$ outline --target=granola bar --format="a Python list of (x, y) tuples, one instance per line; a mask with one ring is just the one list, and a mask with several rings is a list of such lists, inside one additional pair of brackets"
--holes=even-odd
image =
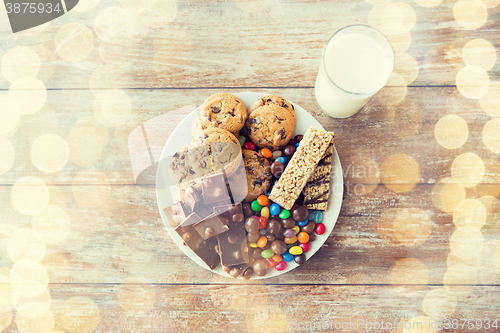
[(319, 162), (332, 141), (333, 137), (332, 133), (311, 126), (306, 132), (297, 150), (289, 162), (283, 173), (271, 191), (269, 198), (284, 208), (290, 210), (304, 188), (309, 179), (313, 174)]
[(304, 192), (304, 204), (308, 209), (323, 210), (323, 211), (327, 210), (328, 202), (330, 194), (329, 190), (330, 184), (330, 178), (332, 166), (333, 141), (328, 147), (325, 153), (305, 187)]

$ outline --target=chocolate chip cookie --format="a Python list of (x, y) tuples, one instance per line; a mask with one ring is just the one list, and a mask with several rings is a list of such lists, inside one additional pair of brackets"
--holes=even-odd
[(294, 118), (296, 117), (296, 116), (293, 104), (284, 98), (279, 96), (273, 95), (267, 95), (263, 97), (254, 102), (250, 108), (248, 109), (248, 113), (250, 113), (257, 108), (265, 105), (274, 104), (282, 107), (289, 111)]
[(296, 121), (295, 117), (286, 109), (275, 104), (269, 104), (258, 107), (251, 112), (246, 123), (247, 132), (253, 143), (262, 148), (268, 148), (272, 150), (276, 150), (285, 146), (292, 137), (295, 129)]
[(210, 155), (209, 146), (203, 145), (183, 147), (170, 158), (168, 171), (170, 178), (174, 184), (188, 183), (197, 189), (201, 189), (201, 177), (205, 176), (213, 172), (212, 160)]
[(250, 150), (243, 150), (243, 158), (245, 166), (246, 172), (248, 192), (245, 198), (245, 201), (250, 202), (256, 199), (260, 195), (264, 194), (269, 188), (271, 183), (272, 177), (270, 170), (270, 165), (267, 159), (263, 157), (258, 153), (254, 151)]
[(244, 125), (247, 119), (248, 115), (247, 109), (244, 103), (237, 97), (228, 93), (218, 93), (207, 98), (200, 110), (199, 116), (202, 128), (205, 129), (211, 127), (224, 129), (234, 134), (238, 132)]

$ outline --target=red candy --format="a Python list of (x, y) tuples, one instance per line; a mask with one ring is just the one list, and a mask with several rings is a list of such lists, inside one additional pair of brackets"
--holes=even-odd
[(275, 265), (275, 269), (279, 271), (281, 271), (285, 269), (286, 269), (287, 265), (287, 262), (285, 261), (281, 261), (279, 262)]
[(302, 248), (303, 252), (304, 253), (309, 251), (311, 246), (310, 247), (310, 243), (308, 242), (306, 243), (301, 243), (298, 245)]
[(276, 263), (272, 258), (269, 258), (265, 259), (265, 260), (267, 264), (270, 268), (275, 267)]
[(253, 150), (255, 149), (255, 145), (250, 141), (246, 141), (243, 146), (243, 149), (249, 150)]
[(262, 216), (258, 218), (259, 224), (259, 229), (263, 229), (266, 228), (267, 224), (267, 219), (264, 217)]
[(318, 223), (317, 225), (316, 223), (316, 227), (315, 230), (316, 234), (321, 235), (325, 233), (326, 229), (325, 225), (322, 223)]

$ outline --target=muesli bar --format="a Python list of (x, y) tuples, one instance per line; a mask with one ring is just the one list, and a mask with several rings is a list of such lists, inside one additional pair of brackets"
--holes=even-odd
[(312, 176), (307, 183), (304, 189), (304, 204), (308, 209), (319, 210), (323, 211), (327, 210), (330, 193), (330, 188), (333, 152), (333, 141), (328, 147), (325, 154), (319, 162)]
[(309, 180), (322, 157), (329, 146), (333, 139), (333, 134), (315, 127), (311, 125), (304, 135), (297, 150), (289, 162), (280, 178), (275, 185), (270, 193), (269, 198), (284, 208), (290, 210)]

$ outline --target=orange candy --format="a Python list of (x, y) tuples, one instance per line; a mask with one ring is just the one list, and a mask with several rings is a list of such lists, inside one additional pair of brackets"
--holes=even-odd
[(266, 237), (265, 236), (261, 236), (258, 240), (257, 242), (257, 246), (261, 248), (265, 247), (267, 245), (267, 241), (268, 241)]
[(263, 157), (267, 158), (271, 158), (272, 156), (272, 152), (267, 148), (263, 148), (260, 152)]
[(266, 260), (265, 258), (266, 264), (267, 262), (268, 267), (272, 268), (273, 267), (277, 264), (276, 263), (272, 258), (267, 258)]
[(297, 236), (298, 241), (301, 243), (307, 243), (309, 240), (309, 235), (305, 232), (300, 232)]
[(266, 206), (269, 202), (269, 200), (267, 196), (265, 195), (260, 195), (257, 199), (258, 204), (262, 206)]
[(276, 263), (279, 262), (283, 261), (283, 259), (281, 255), (277, 254), (275, 254), (272, 258)]

